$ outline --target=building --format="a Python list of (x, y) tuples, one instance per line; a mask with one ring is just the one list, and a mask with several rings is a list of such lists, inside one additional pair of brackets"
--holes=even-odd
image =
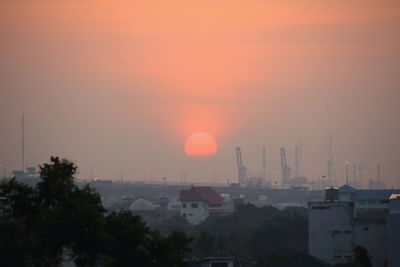
[(222, 206), (225, 200), (216, 192), (210, 187), (202, 186), (197, 187), (193, 187), (187, 190), (181, 190), (180, 193), (181, 210), (180, 211), (181, 215), (187, 219), (189, 223), (196, 225), (203, 221), (211, 214), (217, 214), (223, 212)]
[(400, 247), (399, 243), (400, 233), (400, 194), (392, 194), (389, 199), (389, 213), (387, 217), (387, 251), (388, 249), (387, 258), (389, 266), (400, 266)]
[(352, 249), (354, 248), (353, 233), (354, 233), (353, 228), (352, 216), (353, 212), (353, 203), (349, 202), (313, 202), (309, 204), (309, 253), (313, 256), (333, 265), (353, 260), (353, 254)]
[(340, 188), (330, 188), (326, 190), (326, 196), (323, 202), (309, 202), (309, 254), (332, 265), (340, 263), (350, 262), (354, 260), (353, 249), (358, 246), (364, 247), (368, 252), (373, 266), (399, 266), (399, 255), (400, 247), (396, 242), (400, 237), (399, 225), (400, 221), (400, 198), (396, 198), (398, 193), (400, 197), (400, 190), (358, 190), (345, 184)]
[(24, 171), (16, 170), (12, 171), (12, 176), (19, 182), (21, 182), (31, 186), (34, 186), (40, 181), (39, 174), (34, 167), (29, 167)]

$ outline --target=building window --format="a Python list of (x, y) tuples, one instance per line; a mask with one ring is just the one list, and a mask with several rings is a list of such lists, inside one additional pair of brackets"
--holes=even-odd
[(186, 203), (183, 203), (182, 206), (184, 208), (186, 208)]
[(198, 203), (192, 203), (191, 206), (191, 208), (198, 208)]

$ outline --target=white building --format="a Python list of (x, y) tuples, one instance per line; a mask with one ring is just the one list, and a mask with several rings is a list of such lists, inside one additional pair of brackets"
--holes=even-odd
[(309, 254), (333, 265), (344, 262), (350, 261), (353, 259), (354, 237), (353, 239), (354, 232), (352, 219), (353, 209), (353, 204), (349, 202), (313, 202), (309, 204)]
[(180, 193), (180, 197), (181, 207), (180, 214), (187, 219), (189, 223), (196, 225), (203, 221), (212, 213), (218, 213), (222, 211), (223, 198), (210, 187), (201, 186), (199, 187), (193, 187), (188, 190), (182, 190)]
[(207, 202), (205, 201), (182, 201), (181, 211), (181, 215), (187, 219), (189, 223), (196, 225), (205, 220), (209, 215), (209, 207)]
[[(391, 199), (392, 194), (399, 194), (400, 190), (357, 190), (347, 185), (339, 189), (331, 188), (327, 190), (327, 196), (324, 202), (309, 202), (309, 253), (313, 256), (318, 258), (328, 263), (333, 264), (348, 262), (353, 260), (353, 249), (359, 245), (367, 249), (373, 266), (385, 266), (394, 267), (400, 266), (394, 263), (398, 253), (392, 253), (392, 259), (389, 252), (396, 248), (399, 252), (399, 246), (395, 241), (400, 239), (400, 233), (399, 229), (400, 217), (400, 205), (396, 206), (397, 199)], [(337, 192), (331, 193), (336, 190)]]

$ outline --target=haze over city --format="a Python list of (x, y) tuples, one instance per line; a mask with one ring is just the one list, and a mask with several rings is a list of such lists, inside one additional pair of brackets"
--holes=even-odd
[[(124, 179), (130, 181), (170, 180), (179, 182), (182, 171), (187, 172), (189, 182), (237, 182), (235, 147), (240, 145), (245, 165), (254, 176), (261, 171), (261, 147), (267, 146), (267, 169), (271, 177), (280, 177), (279, 149), (285, 146), (290, 167), (294, 165), (293, 148), (301, 142), (303, 153), (303, 174), (313, 181), (325, 175), (328, 155), (328, 134), (333, 134), (333, 153), (336, 166), (336, 178), (339, 184), (345, 183), (345, 162), (349, 161), (360, 167), (366, 167), (364, 185), (376, 176), (376, 165), (380, 164), (382, 177), (389, 187), (396, 185), (400, 172), (400, 34), (400, 3), (394, 0), (372, 1), (226, 1), (69, 1), (58, 0), (22, 1), (3, 0), (0, 5), (0, 164), (11, 171), (21, 168), (21, 115), (25, 113), (25, 159), (28, 166), (41, 164), (54, 155), (71, 159), (80, 167), (78, 177), (85, 178), (92, 176), (108, 179), (120, 179), (122, 168)], [(185, 154), (185, 141), (191, 133), (205, 132), (214, 137), (217, 145), (216, 154), (199, 156)]]

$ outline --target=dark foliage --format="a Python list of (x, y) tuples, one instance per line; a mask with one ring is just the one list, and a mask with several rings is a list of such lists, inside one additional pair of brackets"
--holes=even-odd
[(88, 186), (81, 189), (75, 185), (74, 178), (77, 168), (72, 162), (52, 156), (51, 163), (40, 166), (40, 174), (41, 180), (34, 189), (13, 179), (0, 184), (1, 209), (0, 226), (0, 255), (3, 266), (59, 266), (63, 261), (72, 260), (78, 266), (183, 266), (183, 256), (190, 241), (183, 233), (174, 232), (167, 236), (162, 236), (157, 232), (151, 231), (141, 219), (128, 213), (113, 213), (106, 215), (98, 193)]
[[(269, 266), (295, 253), (302, 252), (307, 253), (308, 245), (308, 233), (307, 210), (303, 208), (288, 208), (282, 211), (272, 207), (267, 207), (259, 208), (249, 204), (240, 206), (238, 210), (231, 214), (223, 216), (211, 216), (204, 222), (196, 226), (191, 226), (187, 224), (180, 224), (180, 229), (186, 231), (187, 234), (195, 238), (191, 246), (192, 252), (188, 257), (199, 258), (210, 256), (235, 256), (255, 262), (257, 266)], [(167, 222), (161, 226), (153, 226), (167, 233), (166, 224), (173, 228), (175, 224)]]
[(338, 264), (335, 265), (335, 267), (372, 267), (372, 265), (367, 249), (363, 248), (365, 247), (358, 246), (353, 249), (354, 259), (354, 261), (353, 262)]

